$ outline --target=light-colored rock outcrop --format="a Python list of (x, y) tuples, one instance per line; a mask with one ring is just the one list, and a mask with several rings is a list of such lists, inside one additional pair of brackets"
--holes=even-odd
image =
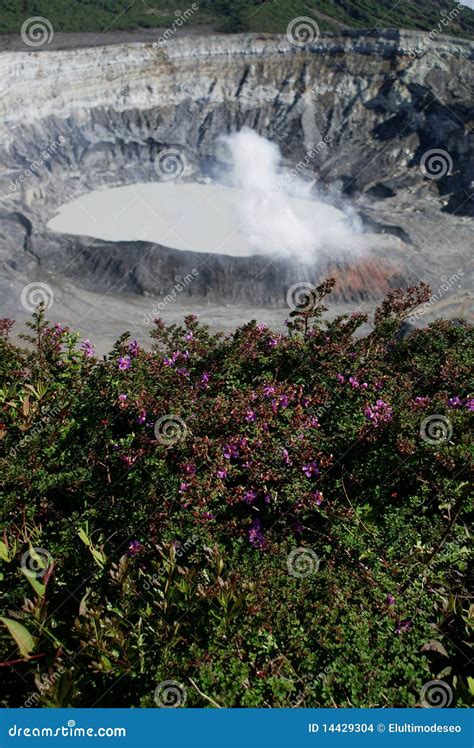
[[(294, 86), (302, 86), (316, 98), (328, 91), (359, 94), (368, 101), (377, 91), (375, 87), (388, 71), (403, 77), (403, 85), (423, 85), (426, 78), (431, 89), (436, 78), (440, 94), (454, 98), (468, 80), (469, 62), (474, 55), (472, 42), (448, 38), (430, 42), (423, 55), (414, 54), (427, 35), (414, 33), (385, 32), (375, 36), (352, 33), (339, 38), (327, 35), (305, 48), (294, 47), (286, 37), (237, 35), (229, 37), (215, 36), (180, 38), (158, 47), (148, 44), (128, 44), (57, 51), (7, 52), (0, 55), (1, 100), (0, 109), (7, 136), (10, 127), (37, 121), (49, 116), (62, 118), (100, 106), (122, 112), (131, 109), (145, 110), (154, 107), (175, 106), (189, 98), (216, 104), (237, 98), (254, 106), (271, 103), (286, 90), (290, 101), (298, 91)], [(392, 97), (392, 105), (409, 104), (412, 97), (408, 96), (399, 101)], [(446, 83), (454, 71), (460, 80), (452, 80), (451, 91), (446, 89)], [(359, 86), (355, 87), (355, 77), (359, 77)], [(337, 87), (332, 84), (342, 78)], [(339, 67), (342, 60), (346, 69)]]

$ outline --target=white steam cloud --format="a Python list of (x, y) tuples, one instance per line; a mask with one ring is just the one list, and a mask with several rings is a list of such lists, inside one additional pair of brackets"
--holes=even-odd
[(298, 177), (287, 175), (282, 171), (280, 150), (277, 146), (247, 127), (223, 139), (230, 152), (232, 165), (232, 182), (242, 190), (236, 204), (238, 219), (253, 249), (259, 253), (282, 255), (306, 262), (312, 262), (317, 259), (323, 248), (334, 255), (334, 251), (343, 251), (351, 248), (351, 243), (359, 229), (356, 219), (330, 205), (314, 200), (312, 193), (313, 185), (302, 180)]

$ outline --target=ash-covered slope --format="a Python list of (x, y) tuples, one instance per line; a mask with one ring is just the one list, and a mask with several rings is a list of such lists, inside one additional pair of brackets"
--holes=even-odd
[[(200, 267), (199, 282), (190, 284), (185, 293), (196, 298), (231, 303), (252, 301), (254, 305), (284, 303), (286, 287), (292, 282), (336, 271), (339, 277), (338, 300), (375, 299), (391, 287), (421, 279), (434, 283), (462, 268), (461, 289), (468, 277), (466, 262), (473, 210), (472, 189), (472, 63), (474, 48), (471, 42), (444, 37), (432, 42), (419, 53), (424, 34), (389, 32), (327, 34), (306, 48), (293, 47), (286, 37), (248, 35), (179, 38), (158, 49), (148, 44), (129, 44), (75, 50), (5, 53), (0, 55), (2, 142), (0, 157), (4, 187), (0, 210), (0, 254), (8, 283), (53, 271), (91, 289), (165, 295), (178, 277)], [(306, 270), (276, 260), (270, 266), (261, 258), (202, 257), (139, 243), (113, 244), (87, 240), (89, 225), (84, 221), (84, 239), (53, 234), (45, 226), (60, 204), (95, 188), (158, 179), (154, 160), (165, 147), (179, 150), (187, 164), (186, 179), (201, 180), (222, 172), (224, 154), (218, 137), (246, 125), (278, 143), (290, 168), (295, 167), (331, 200), (350, 199), (373, 228), (400, 238), (391, 242), (381, 241), (379, 249), (361, 263), (332, 263)], [(433, 148), (443, 152), (441, 165), (419, 167)]]

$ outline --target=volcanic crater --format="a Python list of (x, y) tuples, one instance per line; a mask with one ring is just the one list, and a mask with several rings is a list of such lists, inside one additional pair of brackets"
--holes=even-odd
[[(193, 281), (183, 287), (173, 308), (166, 308), (163, 316), (183, 315), (183, 308), (199, 309), (219, 327), (254, 316), (259, 307), (272, 321), (285, 319), (287, 289), (296, 283), (336, 276), (335, 310), (355, 301), (369, 309), (391, 288), (427, 280), (435, 289), (448, 281), (448, 291), (432, 310), (450, 317), (470, 315), (469, 260), (474, 211), (472, 192), (473, 155), (472, 42), (445, 37), (436, 39), (419, 55), (420, 35), (415, 32), (381, 31), (325, 34), (307, 47), (297, 48), (285, 37), (252, 34), (178, 37), (159, 48), (148, 43), (105, 44), (101, 47), (0, 53), (2, 129), (0, 157), (4, 185), (0, 205), (0, 287), (7, 313), (21, 319), (20, 290), (27, 282), (43, 282), (53, 289), (57, 315), (89, 333), (102, 324), (105, 338), (127, 320), (134, 329), (142, 326), (143, 311), (168, 294), (180, 279), (193, 273)], [(62, 207), (97, 190), (169, 183), (170, 175), (157, 168), (163, 153), (176, 153), (185, 165), (178, 168), (173, 189), (222, 185), (222, 190), (230, 189), (228, 157), (221, 137), (246, 127), (280, 146), (283, 173), (295, 173), (309, 184), (315, 200), (357, 215), (363, 227), (364, 252), (322, 253), (312, 265), (271, 253), (261, 254), (215, 246), (186, 247), (174, 238), (167, 242), (145, 235), (137, 240), (120, 230), (113, 238), (101, 238), (87, 212), (71, 234), (53, 230)]]

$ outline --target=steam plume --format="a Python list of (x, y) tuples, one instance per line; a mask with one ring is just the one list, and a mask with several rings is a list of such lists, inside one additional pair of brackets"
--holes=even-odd
[(243, 191), (237, 199), (238, 218), (254, 250), (259, 253), (283, 255), (305, 262), (313, 262), (324, 247), (334, 254), (334, 250), (347, 250), (356, 231), (355, 222), (341, 211), (327, 204), (310, 199), (312, 186), (298, 178), (284, 179), (281, 167), (281, 155), (278, 147), (249, 128), (244, 129), (223, 139), (231, 155), (232, 182)]

